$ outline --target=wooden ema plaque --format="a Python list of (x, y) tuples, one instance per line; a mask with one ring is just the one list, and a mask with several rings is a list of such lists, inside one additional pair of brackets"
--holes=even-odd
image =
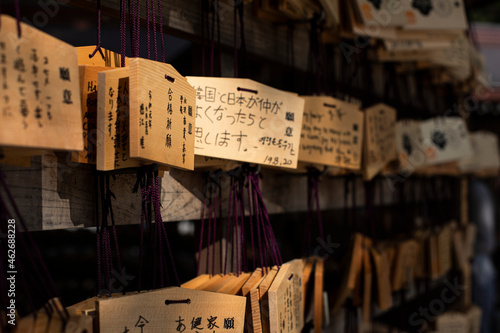
[(98, 102), (97, 125), (97, 170), (105, 171), (133, 167), (137, 167), (143, 165), (142, 161), (130, 158), (129, 147), (129, 96), (130, 92), (129, 77), (129, 68), (122, 68), (104, 71), (98, 73)]
[(282, 265), (271, 286), (268, 291), (269, 303), (270, 333), (289, 333), (293, 332), (297, 333), (301, 332), (304, 324), (304, 315), (303, 311), (304, 307), (302, 280), (303, 263), (302, 259), (297, 259)]
[(305, 102), (300, 143), (299, 157), (299, 161), (326, 165), (351, 169), (360, 169), (361, 165), (364, 117), (362, 112), (353, 104), (347, 103), (331, 97), (302, 96)]
[(195, 91), (185, 78), (178, 73), (172, 65), (140, 58), (131, 58), (130, 63), (130, 156), (151, 162), (167, 165), (190, 170), (194, 170), (194, 158), (195, 118), (196, 108)]
[(413, 240), (408, 240), (398, 244), (394, 262), (394, 267), (392, 271), (392, 291), (398, 291), (408, 286), (414, 278), (417, 264), (417, 259), (419, 246), (417, 241)]
[(323, 293), (324, 271), (324, 260), (318, 258), (316, 262), (315, 270), (314, 285), (314, 333), (322, 333), (323, 315)]
[(427, 120), (420, 123), (420, 127), (423, 145), (426, 155), (428, 165), (441, 164), (441, 163), (454, 161), (471, 156), (473, 153), (470, 139), (465, 122), (462, 118), (456, 117), (439, 117)]
[(75, 48), (26, 24), (21, 23), (21, 37), (18, 37), (17, 24), (15, 19), (6, 15), (1, 15), (0, 56), (0, 85), (1, 97), (0, 145), (5, 146), (81, 151), (83, 147), (79, 92), (77, 53)]
[(81, 103), (82, 126), (84, 147), (83, 151), (79, 152), (73, 152), (71, 158), (72, 162), (83, 163), (96, 164), (97, 148), (96, 149), (97, 137), (97, 114), (98, 102), (97, 98), (98, 92), (97, 93), (98, 73), (108, 69), (110, 69), (105, 67), (91, 66), (79, 66), (80, 93)]
[(188, 77), (188, 81), (196, 89), (196, 129), (195, 154), (200, 155), (287, 168), (297, 168), (304, 100), (295, 94), (278, 90), (248, 79), (239, 79), (196, 77)]
[(365, 143), (364, 176), (365, 180), (370, 180), (388, 163), (397, 157), (396, 151), (395, 138), (396, 113), (395, 109), (384, 104), (378, 104), (365, 110)]
[(115, 299), (111, 298), (97, 301), (98, 323), (100, 332), (120, 332), (138, 330), (142, 332), (182, 332), (194, 329), (218, 333), (227, 331), (243, 333), (245, 314), (245, 297), (172, 287), (158, 290), (120, 297)]

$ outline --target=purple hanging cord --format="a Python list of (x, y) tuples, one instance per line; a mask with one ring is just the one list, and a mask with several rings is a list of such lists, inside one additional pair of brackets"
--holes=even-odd
[(216, 192), (214, 199), (214, 204), (213, 215), (214, 213), (212, 231), (213, 235), (212, 242), (212, 275), (215, 275), (215, 265), (216, 251), (215, 247), (216, 243), (216, 230), (217, 210), (217, 201), (218, 197)]
[(160, 30), (159, 30), (161, 37), (162, 55), (162, 61), (164, 64), (166, 60), (165, 53), (165, 46), (163, 28), (164, 28), (163, 23), (163, 14), (161, 4), (161, 0), (158, 0), (158, 8), (159, 22)]
[(238, 61), (237, 42), (237, 34), (238, 26), (237, 22), (238, 12), (237, 5), (235, 5), (234, 8), (234, 77), (237, 78), (238, 78)]
[(232, 223), (232, 213), (233, 215), (232, 208), (233, 192), (231, 189), (229, 196), (228, 215), (226, 227), (226, 237), (225, 246), (224, 265), (224, 269), (223, 271), (225, 275), (227, 272), (228, 250), (228, 247), (229, 243), (231, 227)]
[(105, 57), (102, 51), (101, 46), (101, 0), (97, 0), (97, 42), (95, 50), (89, 55), (89, 58), (93, 58), (94, 55), (98, 52), (100, 53), (103, 59), (105, 59)]
[(21, 35), (21, 16), (20, 9), (19, 0), (14, 0), (14, 3), (16, 15), (17, 23), (18, 36), (20, 39)]
[(154, 60), (157, 61), (158, 61), (158, 57), (157, 40), (157, 36), (156, 17), (156, 13), (155, 9), (154, 0), (151, 0), (152, 4), (153, 16), (153, 25), (154, 47)]
[(126, 4), (126, 0), (120, 0), (121, 1), (120, 20), (120, 42), (121, 46), (120, 50), (121, 56), (121, 67), (125, 67), (126, 41), (126, 11), (127, 7)]
[(251, 236), (252, 260), (252, 270), (256, 270), (255, 255), (254, 239), (253, 218), (252, 209), (253, 207), (251, 203), (252, 201), (251, 191), (251, 187), (252, 187), (250, 179), (250, 175), (248, 175), (247, 178), (247, 190), (248, 198), (249, 216), (250, 232)]
[(150, 9), (151, 1), (149, 0), (146, 1), (147, 28), (146, 49), (147, 47), (147, 58), (150, 59), (151, 59), (150, 48), (150, 32), (151, 14), (151, 7)]
[(200, 238), (198, 254), (197, 273), (197, 277), (200, 273), (200, 266), (202, 249), (203, 241), (204, 230), (205, 218), (205, 213), (207, 202), (206, 198), (204, 198), (202, 210), (201, 230), (200, 234)]

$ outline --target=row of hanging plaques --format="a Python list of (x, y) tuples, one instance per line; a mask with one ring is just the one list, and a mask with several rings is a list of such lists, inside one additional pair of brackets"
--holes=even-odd
[[(118, 56), (108, 51), (104, 59), (98, 54), (89, 60), (90, 47), (75, 48), (29, 26), (21, 23), (22, 37), (17, 37), (16, 20), (2, 14), (2, 35), (0, 39), (2, 106), (0, 129), (0, 143), (4, 158), (12, 147), (23, 148), (19, 155), (39, 154), (43, 149), (76, 151), (71, 158), (76, 162), (96, 164), (98, 170), (106, 171), (134, 167), (151, 163), (191, 170), (195, 168), (195, 156), (245, 162), (295, 170), (301, 163), (364, 171), (365, 178), (371, 179), (391, 161), (398, 157), (403, 167), (432, 165), (460, 160), (461, 169), (468, 172), (483, 168), (496, 168), (500, 166), (496, 136), (486, 133), (470, 136), (462, 119), (454, 117), (438, 118), (422, 122), (408, 121), (396, 122), (396, 109), (384, 104), (378, 104), (361, 111), (357, 105), (326, 96), (302, 96), (272, 88), (248, 79), (197, 77), (183, 77), (169, 64), (138, 58), (125, 59), (125, 67), (119, 68)], [(483, 157), (485, 162), (478, 160), (477, 156)]]

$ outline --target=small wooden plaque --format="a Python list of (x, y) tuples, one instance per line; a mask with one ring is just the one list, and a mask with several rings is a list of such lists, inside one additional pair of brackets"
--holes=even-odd
[(83, 140), (81, 116), (81, 104), (79, 96), (79, 88), (77, 53), (75, 48), (21, 21), (21, 37), (18, 37), (17, 20), (7, 15), (1, 15), (0, 54), (0, 96), (1, 102), (0, 123), (0, 145), (4, 146), (83, 151)]
[(194, 150), (196, 103), (196, 95), (194, 90), (184, 77), (179, 74), (172, 65), (139, 58), (131, 58), (130, 63), (130, 156), (152, 162), (190, 170), (194, 170)]

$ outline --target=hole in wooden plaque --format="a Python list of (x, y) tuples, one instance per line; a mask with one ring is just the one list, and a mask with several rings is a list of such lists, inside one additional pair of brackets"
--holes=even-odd
[(166, 73), (165, 75), (165, 79), (166, 79), (171, 82), (173, 83), (175, 82), (175, 78), (172, 77), (167, 75)]
[(327, 107), (332, 108), (336, 108), (336, 105), (332, 104), (324, 103), (324, 106)]
[(289, 281), (293, 278), (293, 274), (291, 274), (288, 279)]

